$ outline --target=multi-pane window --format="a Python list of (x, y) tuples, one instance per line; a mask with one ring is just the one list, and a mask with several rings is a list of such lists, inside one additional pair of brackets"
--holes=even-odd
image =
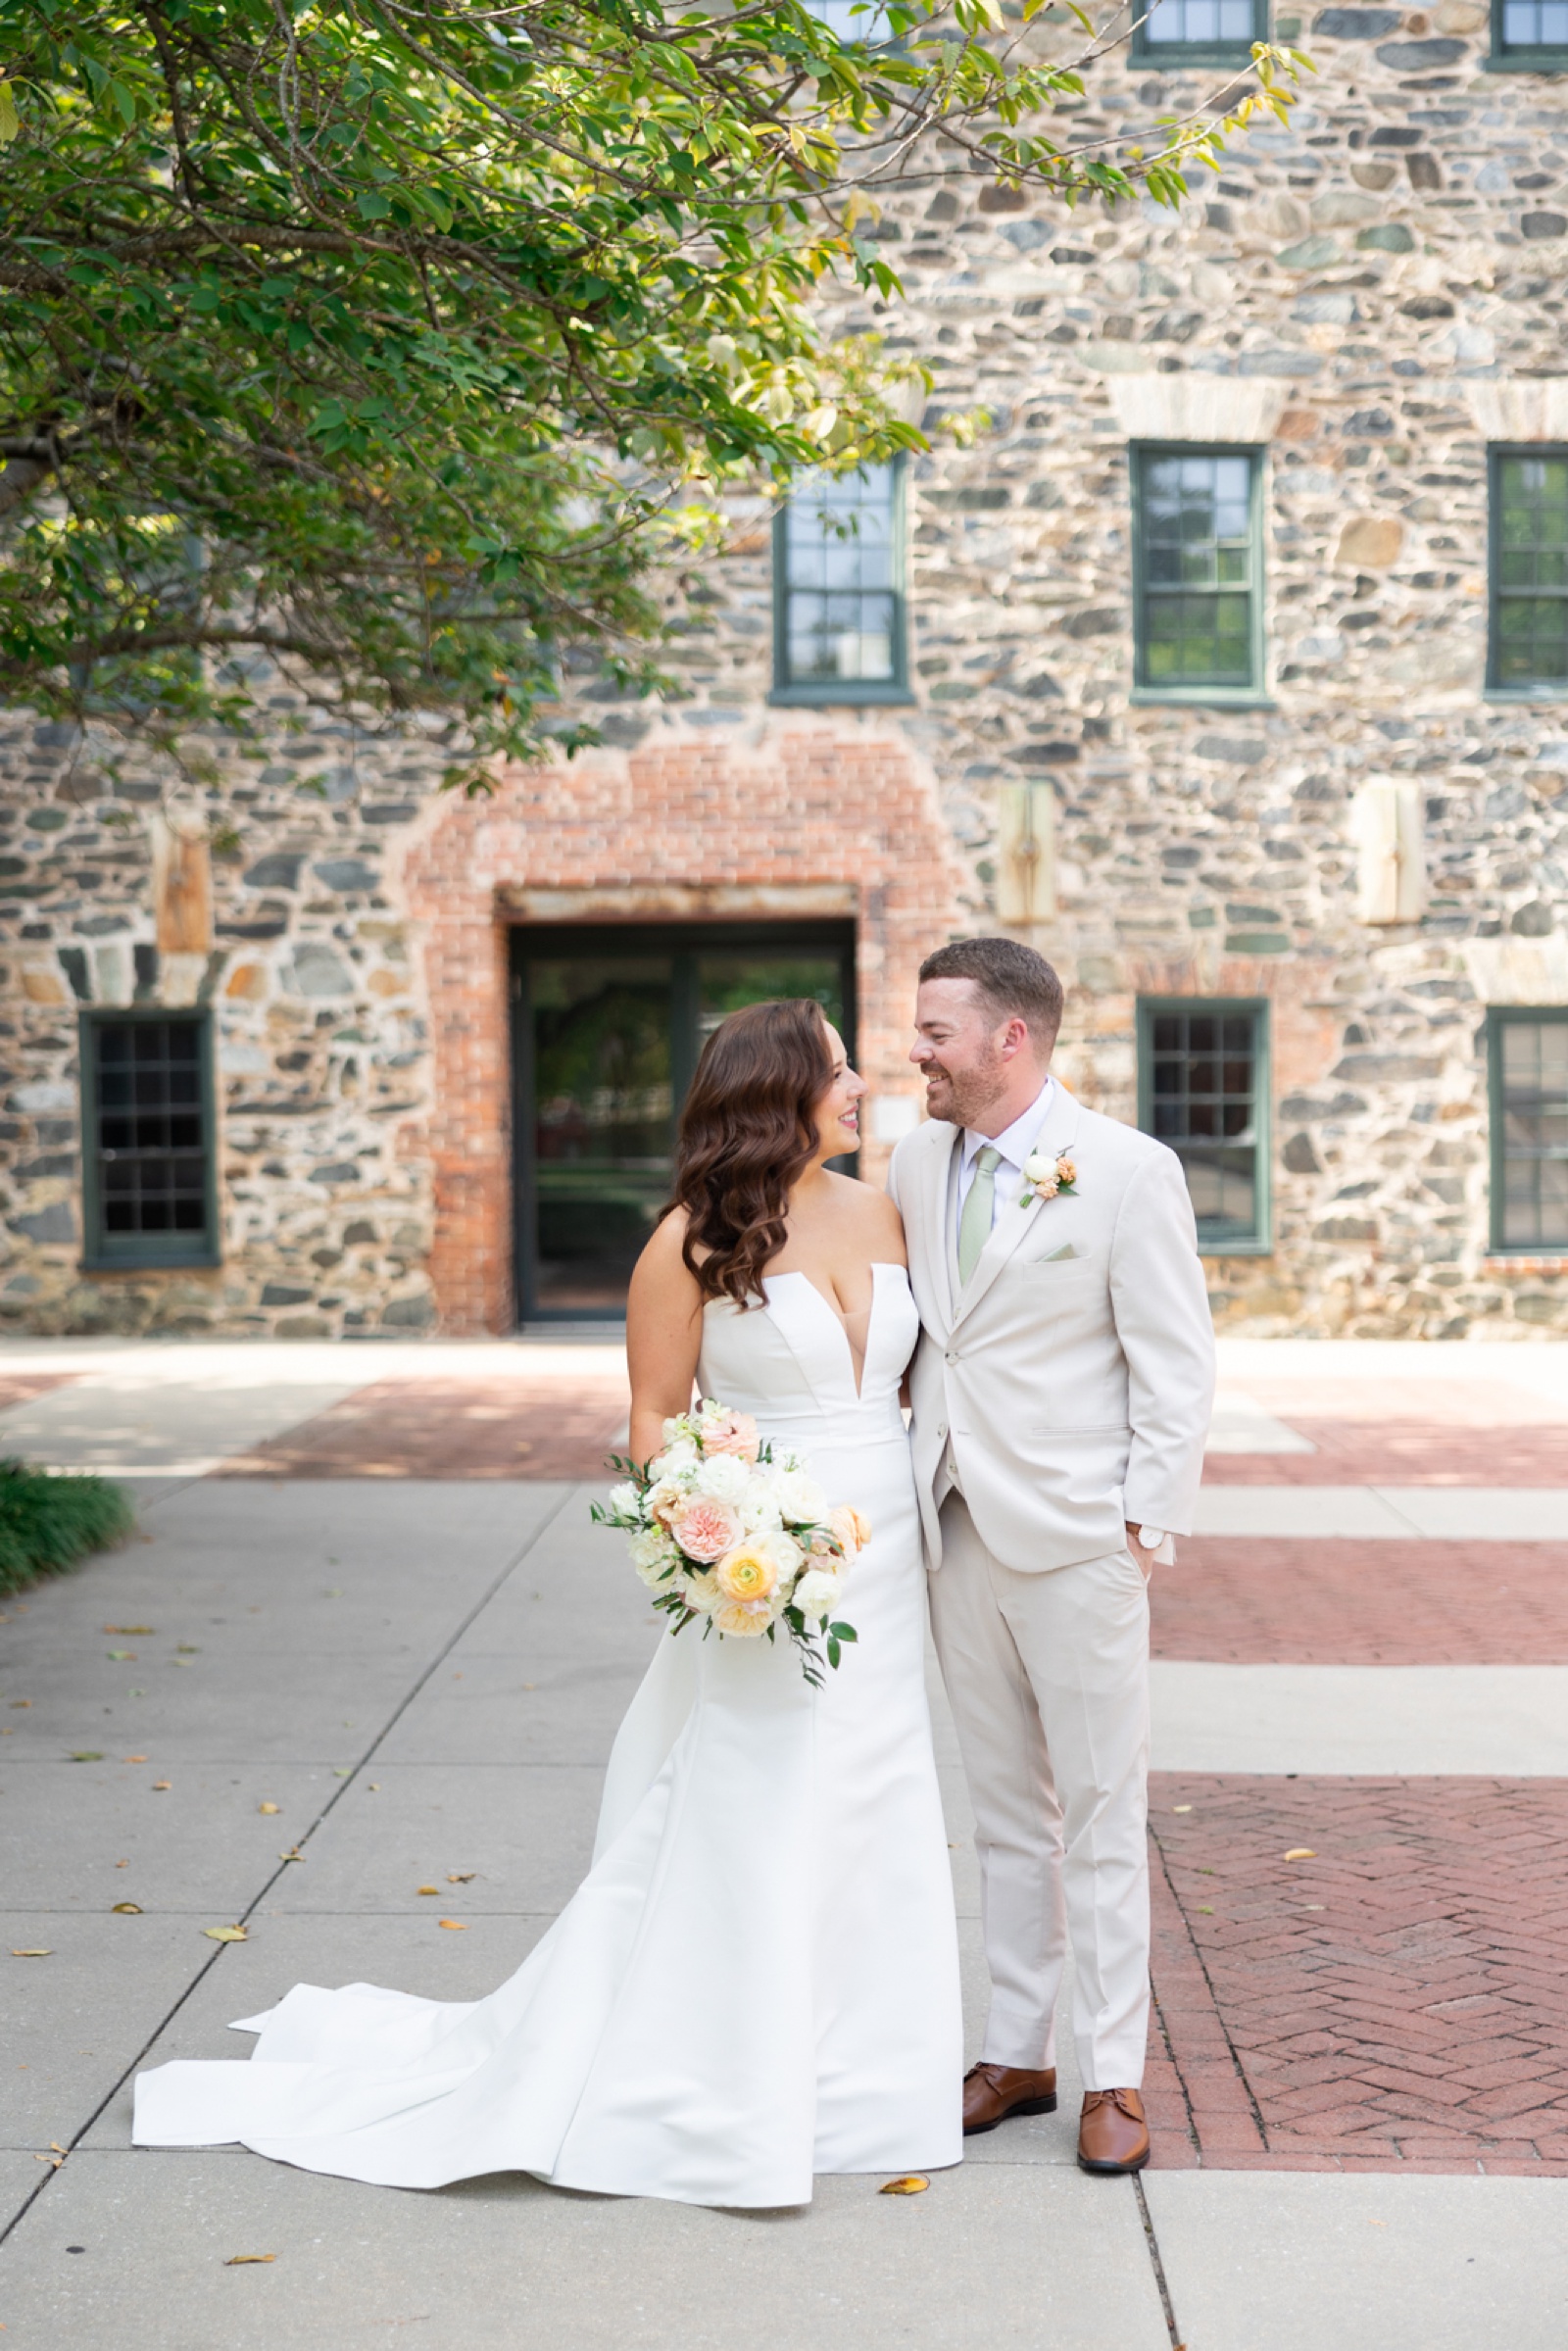
[(1493, 0), (1493, 47), (1494, 63), (1500, 59), (1528, 65), (1542, 53), (1559, 58), (1568, 52), (1568, 0)]
[(1253, 450), (1207, 451), (1144, 447), (1133, 451), (1135, 511), (1136, 634), (1137, 686), (1152, 694), (1253, 693), (1261, 686), (1261, 556), (1258, 486), (1260, 454)]
[(82, 1024), (83, 1180), (87, 1261), (100, 1264), (212, 1263), (218, 1254), (213, 1191), (213, 1124), (206, 1014), (90, 1014)]
[(1492, 454), (1492, 514), (1493, 578), (1490, 683), (1494, 689), (1523, 691), (1568, 688), (1568, 452), (1520, 453), (1497, 450)]
[(873, 701), (905, 698), (904, 604), (902, 574), (901, 481), (897, 465), (881, 463), (840, 475), (815, 473), (803, 480), (778, 518), (775, 534), (775, 699), (803, 701)]
[(1494, 1007), (1489, 1017), (1492, 1130), (1492, 1243), (1500, 1251), (1568, 1251), (1568, 1008), (1521, 1009)]
[(1253, 41), (1267, 38), (1267, 14), (1264, 0), (1154, 0), (1153, 6), (1134, 12), (1143, 19), (1134, 31), (1132, 55), (1135, 63), (1179, 63), (1248, 59)]
[(857, 42), (877, 46), (887, 42), (889, 36), (885, 14), (875, 0), (806, 0), (808, 12), (831, 30), (841, 42)]
[(1213, 1251), (1256, 1249), (1267, 1246), (1267, 1074), (1263, 1005), (1186, 999), (1178, 1003), (1147, 1001), (1139, 1005), (1139, 1125), (1171, 1148), (1182, 1161), (1194, 1208), (1200, 1248)]

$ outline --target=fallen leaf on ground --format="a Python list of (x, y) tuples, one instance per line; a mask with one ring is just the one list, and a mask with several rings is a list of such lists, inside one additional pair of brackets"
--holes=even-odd
[(434, 1885), (422, 1885), (416, 1888), (416, 1893), (421, 1896), (432, 1896), (438, 1894), (439, 1888)]
[(1292, 1861), (1317, 1857), (1313, 1848), (1291, 1848), (1283, 1856), (1286, 1861)]
[(227, 2258), (223, 2266), (239, 2266), (273, 2263), (277, 2257), (272, 2252), (265, 2254), (239, 2254)]
[(123, 1762), (129, 1764), (144, 1764), (149, 1758), (144, 1754), (130, 1754), (122, 1758)]
[(1172, 1807), (1173, 1814), (1189, 1814), (1193, 1809), (1192, 1804), (1182, 1804)]
[(115, 1649), (106, 1652), (107, 1657), (114, 1661), (135, 1661), (136, 1653), (119, 1649)]
[(176, 1644), (177, 1654), (191, 1655), (200, 1653), (199, 1644), (180, 1642)]
[(169, 1791), (172, 1784), (165, 1780), (152, 1784), (153, 1791)]
[(156, 1629), (145, 1625), (122, 1626), (106, 1624), (102, 1631), (107, 1635), (125, 1637), (153, 1637)]
[(53, 1955), (51, 1947), (12, 1947), (12, 1956), (27, 1958), (36, 1958)]
[(1212, 1906), (1203, 1905), (1199, 1907), (1199, 1915), (1214, 1915)]
[(103, 1759), (102, 1751), (92, 1750), (73, 1751), (69, 1759), (74, 1762), (82, 1762), (99, 1760)]
[(118, 1869), (122, 1869), (128, 1866), (128, 1858), (116, 1861), (114, 1866)]
[(259, 1804), (259, 1812), (264, 1815), (274, 1815), (279, 1813), (281, 1808), (277, 1803), (270, 1801), (264, 1801)]
[(886, 2182), (877, 2192), (884, 2195), (910, 2195), (925, 2191), (929, 2186), (929, 2180), (922, 2176), (910, 2175)]
[(442, 1919), (438, 1923), (441, 1928), (454, 1931), (467, 1931), (465, 1923), (449, 1919)]
[(471, 1882), (477, 1873), (472, 1871), (448, 1873), (447, 1883), (452, 1884), (466, 1884)]
[(299, 1862), (303, 1863), (306, 1857), (296, 1846), (286, 1851), (280, 1851), (278, 1857), (282, 1862)]
[(334, 1776), (344, 1780), (352, 1777), (352, 1767), (334, 1767)]
[(380, 1792), (380, 1784), (376, 1783), (368, 1783), (368, 1788), (369, 1792)]
[(112, 1906), (114, 1914), (138, 1915), (142, 1914), (141, 1906), (131, 1901), (122, 1901)]
[(14, 1709), (25, 1709), (31, 1706), (32, 1701), (28, 1700), (16, 1700), (9, 1702)]
[(41, 2163), (48, 2165), (57, 2170), (62, 2167), (63, 2159), (62, 2157), (39, 2153), (34, 2153), (33, 2159)]
[(204, 1929), (202, 1933), (208, 1937), (224, 1943), (244, 1941), (248, 1939), (248, 1931), (242, 1924)]

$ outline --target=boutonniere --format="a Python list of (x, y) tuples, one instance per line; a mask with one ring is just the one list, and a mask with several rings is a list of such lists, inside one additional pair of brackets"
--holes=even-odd
[(1072, 1194), (1076, 1191), (1077, 1173), (1075, 1162), (1064, 1154), (1048, 1154), (1033, 1152), (1026, 1158), (1023, 1168), (1025, 1195), (1048, 1200), (1061, 1194)]

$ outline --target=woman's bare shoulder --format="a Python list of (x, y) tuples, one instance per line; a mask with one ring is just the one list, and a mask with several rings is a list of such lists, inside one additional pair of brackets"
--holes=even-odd
[(644, 1287), (651, 1279), (663, 1287), (673, 1283), (690, 1283), (694, 1291), (697, 1286), (682, 1253), (689, 1220), (687, 1209), (677, 1206), (661, 1219), (645, 1246), (638, 1260), (634, 1276)]
[(905, 1262), (905, 1238), (903, 1220), (897, 1207), (881, 1187), (860, 1179), (835, 1175), (835, 1202), (841, 1213), (855, 1220), (856, 1230), (869, 1249), (885, 1249), (891, 1252), (891, 1262)]

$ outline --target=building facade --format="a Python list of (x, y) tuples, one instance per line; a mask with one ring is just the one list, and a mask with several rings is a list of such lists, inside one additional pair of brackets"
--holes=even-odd
[[(845, 1024), (870, 1084), (866, 1174), (919, 1113), (906, 1049), (918, 958), (947, 936), (1005, 927), (1053, 956), (1070, 991), (1057, 1068), (1087, 1102), (1165, 1136), (1186, 1159), (1220, 1326), (1260, 1333), (1523, 1338), (1568, 1328), (1568, 11), (1553, 0), (1443, 0), (1433, 12), (1338, 7), (1273, 24), (1318, 65), (1291, 121), (1239, 142), (1206, 201), (1078, 213), (980, 178), (935, 177), (891, 199), (874, 230), (906, 288), (902, 305), (844, 299), (837, 316), (931, 367), (930, 454), (830, 488), (804, 481), (785, 515), (735, 500), (724, 558), (671, 590), (670, 693), (638, 703), (576, 677), (605, 746), (467, 801), (437, 793), (438, 745), (360, 741), (276, 693), (277, 738), (265, 758), (214, 739), (227, 834), (154, 776), (19, 712), (0, 715), (5, 1024), (0, 1329), (319, 1335), (503, 1332), (527, 1318), (612, 1315), (664, 1180), (671, 1116), (707, 1027), (759, 993), (815, 993)], [(1078, 120), (1084, 137), (1200, 105), (1261, 26), (1250, 0), (1163, 0), (1128, 56), (1097, 67)]]

